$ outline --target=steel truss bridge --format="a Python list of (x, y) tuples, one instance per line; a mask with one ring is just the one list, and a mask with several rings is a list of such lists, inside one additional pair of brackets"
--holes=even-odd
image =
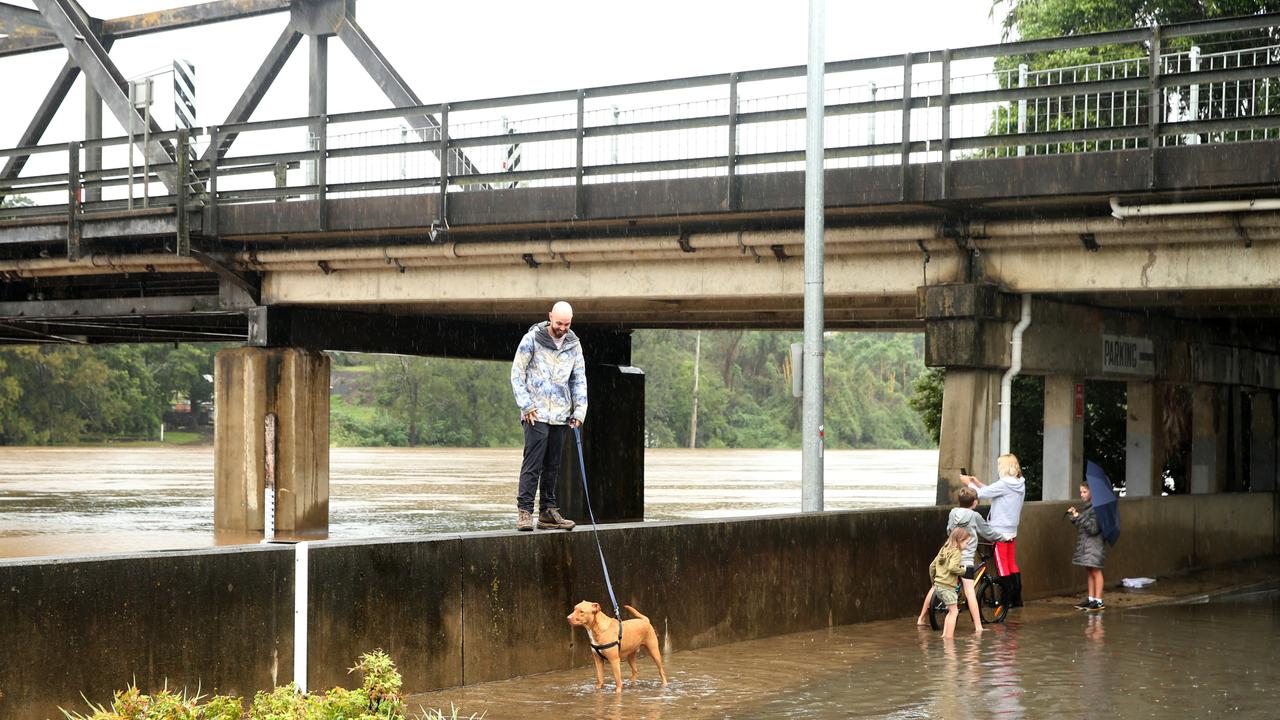
[[(0, 56), (61, 50), (70, 56), (16, 147), (1, 149), (0, 195), (22, 204), (0, 209), (0, 342), (243, 341), (260, 344), (296, 341), (300, 320), (285, 338), (270, 328), (268, 308), (289, 313), (362, 310), (410, 322), (512, 321), (537, 315), (557, 291), (577, 292), (580, 322), (618, 327), (797, 327), (800, 319), (803, 194), (804, 71), (797, 66), (465, 101), (423, 103), (356, 22), (354, 0), (227, 0), (105, 21), (90, 17), (72, 0), (35, 0), (36, 11), (0, 3)], [(1177, 263), (1226, 247), (1231, 263), (1266, 264), (1271, 256), (1240, 260), (1240, 250), (1266, 251), (1280, 236), (1280, 13), (1095, 34), (830, 62), (826, 68), (828, 327), (918, 329), (917, 287), (989, 279), (1012, 291), (1088, 297), (1090, 303), (1270, 324), (1276, 299), (1271, 276), (1207, 263), (1180, 273), (1138, 272), (1147, 254), (1160, 247)], [(116, 39), (273, 13), (288, 14), (285, 26), (222, 124), (177, 130), (135, 110), (108, 50)], [(328, 114), (328, 38), (337, 37), (388, 97), (391, 108)], [(305, 38), (310, 56), (307, 115), (264, 120), (251, 117), (287, 59)], [(91, 89), (83, 140), (41, 144), (45, 130), (81, 72)], [(123, 127), (142, 128), (129, 137), (101, 137), (104, 106)], [(1053, 65), (1067, 51), (1089, 64)]]

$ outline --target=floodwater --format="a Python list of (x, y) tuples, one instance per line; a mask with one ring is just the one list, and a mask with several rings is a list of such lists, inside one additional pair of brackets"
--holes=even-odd
[[(188, 548), (256, 541), (245, 537), (216, 537), (213, 531), (213, 452), (208, 448), (0, 448), (0, 558)], [(330, 539), (385, 537), (513, 528), (515, 518), (514, 498), (520, 461), (520, 449), (460, 449), (336, 448), (331, 451)], [(648, 450), (645, 457), (646, 520), (776, 514), (799, 511), (800, 452), (796, 450)], [(865, 451), (828, 451), (825, 456), (825, 507), (832, 510), (933, 504), (935, 496), (936, 450), (869, 450)]]
[(665, 655), (670, 685), (663, 689), (650, 659), (639, 657), (640, 681), (616, 697), (609, 678), (603, 691), (595, 689), (592, 666), (410, 697), (410, 707), (448, 710), (455, 704), (461, 717), (483, 713), (486, 720), (538, 717), (599, 718), (613, 720), (732, 718), (739, 720), (789, 718), (1000, 719), (1274, 718), (1279, 716), (1276, 687), (1280, 686), (1280, 593), (1273, 589), (1206, 602), (1084, 614), (1068, 610), (1024, 624), (1015, 616), (975, 639), (963, 625), (953, 641), (943, 641), (937, 632), (914, 627), (914, 618), (863, 624)]

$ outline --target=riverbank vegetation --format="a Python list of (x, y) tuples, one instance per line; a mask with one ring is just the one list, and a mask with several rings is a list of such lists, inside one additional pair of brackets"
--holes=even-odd
[[(205, 408), (212, 399), (213, 358), (220, 345), (137, 345), (103, 346), (37, 345), (0, 349), (0, 445), (43, 445), (87, 442), (158, 441), (161, 421), (178, 407)], [(646, 373), (646, 440), (651, 447), (768, 448), (800, 446), (801, 403), (791, 395), (790, 344), (800, 340), (799, 333), (752, 331), (648, 331), (634, 333), (632, 362)], [(509, 384), (509, 363), (332, 352), (330, 441), (337, 446), (427, 446), (516, 447), (523, 441)], [(827, 336), (825, 430), (828, 448), (926, 448), (934, 442), (910, 402), (913, 384), (923, 372), (923, 336), (913, 334), (832, 333)], [(591, 412), (608, 412), (607, 403), (597, 401)]]

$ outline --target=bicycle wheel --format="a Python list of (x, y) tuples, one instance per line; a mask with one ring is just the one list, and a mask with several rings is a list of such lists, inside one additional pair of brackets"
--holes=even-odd
[(947, 607), (941, 599), (935, 594), (933, 600), (929, 608), (928, 615), (931, 628), (935, 631), (942, 630), (944, 625), (944, 620), (947, 613)]
[(982, 620), (985, 624), (1000, 623), (1005, 621), (1007, 617), (1008, 607), (1005, 601), (1003, 586), (994, 581), (989, 577), (984, 577), (977, 589), (977, 595), (979, 607), (979, 613)]

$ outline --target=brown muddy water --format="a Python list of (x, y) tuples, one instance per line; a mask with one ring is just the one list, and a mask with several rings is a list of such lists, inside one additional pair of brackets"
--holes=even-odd
[[(216, 538), (213, 532), (213, 448), (85, 448), (0, 448), (0, 558), (188, 548), (251, 541), (245, 538)], [(336, 448), (331, 451), (330, 539), (386, 537), (512, 528), (515, 518), (514, 498), (520, 459), (519, 449), (376, 449)], [(646, 520), (777, 514), (800, 510), (800, 452), (796, 450), (648, 450), (645, 457)], [(827, 451), (825, 458), (825, 507), (832, 510), (933, 504), (937, 451)]]
[[(461, 716), (484, 713), (486, 720), (540, 717), (613, 720), (732, 718), (742, 720), (788, 718), (999, 719), (1280, 718), (1280, 593), (1273, 589), (1197, 603), (1057, 615), (1023, 623), (1016, 615), (975, 639), (963, 626), (953, 641), (943, 641), (936, 632), (915, 627), (913, 618), (841, 627), (666, 655), (669, 687), (661, 687), (651, 660), (639, 657), (640, 680), (617, 697), (608, 678), (604, 691), (595, 689), (592, 666), (410, 697), (411, 708), (459, 708)], [(916, 600), (904, 599), (904, 609)]]

